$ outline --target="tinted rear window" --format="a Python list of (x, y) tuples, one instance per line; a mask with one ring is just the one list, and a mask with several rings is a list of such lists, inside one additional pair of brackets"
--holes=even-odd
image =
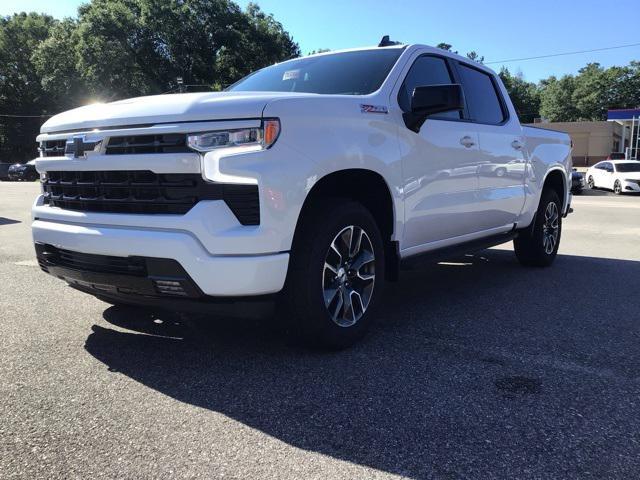
[(366, 95), (379, 89), (403, 50), (398, 48), (379, 49), (337, 53), (298, 59), (262, 69), (246, 77), (227, 89), (231, 91), (259, 91), (300, 92), (326, 94)]
[(493, 82), (490, 75), (460, 63), (459, 68), (462, 80), (465, 96), (469, 109), (469, 114), (474, 121), (491, 124), (498, 124), (505, 120), (505, 116)]

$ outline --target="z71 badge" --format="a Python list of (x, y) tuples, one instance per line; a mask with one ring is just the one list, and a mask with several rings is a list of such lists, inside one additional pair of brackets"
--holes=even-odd
[(361, 113), (373, 113), (386, 114), (388, 113), (388, 109), (386, 106), (382, 105), (372, 105), (362, 104), (360, 105), (361, 111)]

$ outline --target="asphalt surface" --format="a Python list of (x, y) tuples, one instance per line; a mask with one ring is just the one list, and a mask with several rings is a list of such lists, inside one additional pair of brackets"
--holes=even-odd
[(0, 478), (288, 478), (311, 479), (404, 477), (449, 479), (532, 478), (637, 478), (640, 464), (640, 198), (591, 193), (574, 199), (575, 213), (565, 220), (559, 257), (550, 269), (527, 269), (518, 265), (509, 246), (404, 273), (400, 282), (389, 286), (380, 318), (365, 341), (350, 350), (336, 353), (311, 352), (288, 344), (271, 323), (207, 319), (116, 308), (66, 287), (62, 282), (40, 272), (34, 260), (29, 229), (29, 206), (39, 187), (35, 184), (0, 184)]

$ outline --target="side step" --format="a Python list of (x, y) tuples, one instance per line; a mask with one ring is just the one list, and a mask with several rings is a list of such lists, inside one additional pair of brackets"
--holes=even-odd
[(401, 260), (400, 265), (401, 269), (411, 269), (429, 263), (435, 263), (453, 258), (465, 254), (474, 253), (512, 240), (518, 236), (518, 231), (511, 231), (511, 232), (500, 234), (471, 241), (456, 245), (441, 248), (410, 256)]

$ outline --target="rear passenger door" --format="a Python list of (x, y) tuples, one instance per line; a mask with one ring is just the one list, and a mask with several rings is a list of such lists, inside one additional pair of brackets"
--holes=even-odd
[(457, 68), (465, 94), (469, 119), (474, 124), (479, 136), (479, 153), (477, 222), (481, 231), (515, 224), (525, 202), (525, 183), (526, 163), (523, 132), (519, 120), (515, 115), (511, 115), (497, 79), (495, 76), (472, 64), (457, 62)]

